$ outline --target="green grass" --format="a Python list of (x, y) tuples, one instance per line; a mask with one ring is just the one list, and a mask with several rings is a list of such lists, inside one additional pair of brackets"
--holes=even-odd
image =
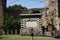
[[(26, 36), (14, 35), (4, 35), (0, 37), (0, 40), (31, 40), (32, 37), (30, 36)], [(34, 36), (34, 38), (43, 38), (42, 36)], [(44, 37), (44, 39), (45, 38), (47, 37)]]

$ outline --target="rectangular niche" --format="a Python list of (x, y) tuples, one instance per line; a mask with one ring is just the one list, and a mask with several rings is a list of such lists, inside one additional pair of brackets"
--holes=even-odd
[(27, 22), (26, 23), (26, 27), (37, 27), (38, 25), (37, 26), (37, 21), (29, 21)]

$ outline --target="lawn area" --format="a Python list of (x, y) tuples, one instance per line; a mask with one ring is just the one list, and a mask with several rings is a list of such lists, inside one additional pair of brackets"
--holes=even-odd
[[(26, 36), (14, 35), (4, 35), (0, 37), (0, 40), (33, 40), (31, 38), (33, 37), (29, 36)], [(36, 36), (33, 38), (43, 38), (42, 36)], [(47, 37), (44, 37), (44, 39), (45, 38)]]

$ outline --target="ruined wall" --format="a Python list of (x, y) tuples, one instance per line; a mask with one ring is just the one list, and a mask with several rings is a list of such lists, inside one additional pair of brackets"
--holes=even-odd
[(0, 0), (0, 29), (3, 24), (3, 9), (2, 0)]
[(60, 0), (58, 0), (58, 13), (59, 13), (58, 17), (60, 18), (60, 7), (59, 3), (60, 5)]
[(2, 33), (1, 27), (3, 26), (3, 11), (2, 0), (0, 0), (0, 36)]
[(59, 13), (58, 8), (58, 0), (47, 0), (47, 6), (46, 4), (47, 14), (47, 20), (48, 24), (54, 25), (53, 26), (50, 28), (54, 28), (52, 27), (54, 26), (58, 31), (59, 29), (59, 23), (58, 19), (59, 21), (58, 14), (59, 16), (58, 11)]
[(5, 12), (6, 4), (6, 0), (0, 0), (0, 36), (2, 34), (2, 30), (3, 22), (3, 15)]

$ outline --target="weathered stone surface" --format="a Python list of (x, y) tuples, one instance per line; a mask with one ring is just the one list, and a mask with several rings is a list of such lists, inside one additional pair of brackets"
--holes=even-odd
[(3, 25), (3, 15), (5, 12), (6, 4), (6, 0), (0, 0), (0, 32), (3, 34), (1, 30), (1, 29)]
[[(47, 22), (51, 24), (58, 30), (60, 30), (59, 21), (58, 22), (59, 18), (58, 16), (60, 11), (59, 9), (58, 11), (59, 6), (58, 6), (60, 3), (60, 1), (58, 0), (47, 0), (46, 8), (48, 8), (47, 11), (46, 15), (47, 13), (47, 20), (48, 18)], [(58, 1), (59, 1), (59, 2), (58, 3)]]
[(3, 26), (3, 11), (2, 0), (0, 0), (0, 35), (2, 35), (1, 27)]
[[(60, 30), (60, 0), (47, 0), (46, 9), (47, 9), (46, 15), (48, 16), (46, 18), (47, 18), (47, 22), (54, 26), (51, 26), (52, 27), (48, 26), (48, 30), (50, 30), (50, 32), (55, 30), (56, 31), (56, 30)], [(59, 34), (59, 32), (57, 32), (56, 33), (54, 32), (54, 36), (56, 36), (56, 34)], [(50, 28), (49, 28), (50, 27)]]
[[(23, 34), (28, 35), (26, 34), (30, 35), (31, 33), (31, 29), (35, 30), (33, 31), (34, 35), (42, 35), (42, 23), (43, 19), (42, 21), (43, 12), (40, 11), (44, 11), (43, 10), (36, 8), (38, 9), (32, 9), (24, 10), (24, 14), (23, 12), (20, 14), (21, 18), (21, 27), (23, 27), (21, 30), (21, 34)], [(28, 14), (27, 12), (28, 10)]]

